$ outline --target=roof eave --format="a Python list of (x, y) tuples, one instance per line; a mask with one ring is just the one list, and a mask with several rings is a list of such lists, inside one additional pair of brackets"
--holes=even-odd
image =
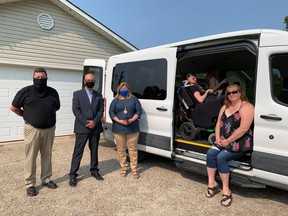
[(51, 2), (59, 7), (68, 13), (72, 16), (91, 28), (97, 32), (101, 35), (117, 45), (123, 49), (128, 52), (138, 50), (138, 48), (137, 48), (118, 35), (107, 27), (86, 13), (69, 1), (67, 0), (50, 0)]

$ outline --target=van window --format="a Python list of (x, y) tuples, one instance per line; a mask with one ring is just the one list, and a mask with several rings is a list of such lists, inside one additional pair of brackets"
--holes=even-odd
[(279, 54), (281, 55), (276, 55), (272, 56), (270, 60), (271, 64), (271, 74), (273, 91), (272, 93), (274, 98), (276, 102), (280, 102), (282, 104), (288, 105), (288, 64), (287, 66), (288, 58), (288, 54)]
[[(103, 73), (103, 69), (102, 67), (92, 66), (84, 66), (83, 77), (83, 81), (85, 76), (85, 75), (89, 73), (93, 74), (95, 77), (96, 82), (93, 89), (99, 92), (102, 92), (102, 85)], [(84, 83), (82, 80), (82, 88), (84, 87)]]
[(133, 95), (140, 99), (161, 100), (165, 100), (166, 96), (167, 86), (167, 63), (166, 59), (152, 59), (154, 60), (149, 60), (132, 62), (117, 64), (113, 72), (112, 86), (111, 86), (115, 96), (118, 85), (122, 82), (126, 82), (130, 85)]

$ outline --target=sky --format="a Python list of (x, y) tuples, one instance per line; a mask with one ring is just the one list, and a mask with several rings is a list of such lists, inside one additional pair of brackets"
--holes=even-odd
[(71, 0), (69, 1), (130, 43), (139, 49), (147, 48), (151, 47), (209, 35), (233, 31), (251, 29), (272, 29), (285, 30), (284, 18), (288, 15), (288, 0), (196, 0)]

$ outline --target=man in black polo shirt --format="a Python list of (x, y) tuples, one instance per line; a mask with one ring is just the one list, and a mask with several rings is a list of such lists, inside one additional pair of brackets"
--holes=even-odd
[(40, 151), (41, 157), (41, 181), (43, 185), (51, 189), (56, 189), (58, 185), (49, 179), (52, 175), (52, 146), (54, 141), (56, 118), (56, 111), (60, 109), (60, 103), (59, 96), (56, 90), (48, 86), (47, 85), (47, 74), (44, 68), (35, 68), (33, 75), (33, 85), (25, 87), (18, 91), (13, 100), (10, 109), (12, 111), (23, 118), (25, 122), (24, 130), (25, 154), (25, 164), (24, 168), (25, 174), (25, 183), (27, 187), (27, 196), (34, 196), (38, 194), (35, 187), (36, 179), (36, 160), (38, 152)]

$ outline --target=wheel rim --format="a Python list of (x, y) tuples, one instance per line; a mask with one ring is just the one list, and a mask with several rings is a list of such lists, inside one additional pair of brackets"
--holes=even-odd
[(189, 122), (184, 122), (180, 127), (180, 133), (182, 138), (186, 140), (193, 140), (195, 138), (196, 134), (196, 129), (193, 123)]

